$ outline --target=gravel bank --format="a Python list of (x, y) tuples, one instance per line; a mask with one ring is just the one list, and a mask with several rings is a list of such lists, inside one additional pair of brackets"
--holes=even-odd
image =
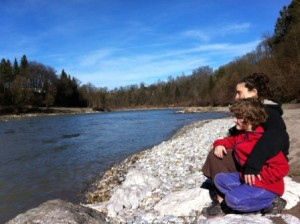
[[(166, 141), (152, 148), (131, 157), (107, 171), (101, 180), (94, 184), (94, 189), (88, 195), (88, 204), (84, 205), (107, 214), (107, 220), (111, 223), (220, 223), (219, 218), (211, 219), (207, 219), (200, 214), (201, 209), (210, 203), (211, 199), (208, 190), (200, 188), (203, 183), (206, 179), (200, 171), (212, 143), (215, 139), (225, 136), (229, 127), (234, 124), (230, 118), (196, 122), (183, 128), (168, 141)], [(285, 220), (288, 223), (300, 223), (298, 218), (288, 213), (289, 209), (293, 208), (298, 204), (300, 196), (300, 184), (287, 177), (286, 180), (286, 192), (283, 197), (288, 201), (286, 214), (281, 215), (275, 219)], [(227, 215), (222, 218), (222, 223), (272, 223), (273, 217), (269, 217), (258, 215)]]

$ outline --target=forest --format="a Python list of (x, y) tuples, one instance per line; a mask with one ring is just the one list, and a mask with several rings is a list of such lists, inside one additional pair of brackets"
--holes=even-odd
[(300, 0), (292, 0), (290, 5), (283, 7), (275, 24), (273, 34), (269, 35), (263, 34), (263, 39), (258, 45), (255, 50), (237, 58), (215, 70), (206, 65), (201, 65), (193, 70), (192, 74), (175, 77), (168, 77), (168, 81), (158, 81), (148, 86), (143, 83), (121, 87), (109, 90), (105, 87), (97, 87), (90, 83), (81, 85), (79, 80), (63, 71), (59, 74), (51, 67), (37, 62), (28, 60), (24, 54), (18, 62), (17, 58), (12, 62), (8, 59), (2, 58), (0, 65), (0, 102), (1, 114), (6, 111), (2, 108), (41, 107), (88, 107), (97, 110), (112, 110), (126, 108), (174, 107), (185, 106), (224, 106), (230, 104), (233, 99), (235, 83), (243, 77), (255, 72), (264, 73), (269, 76), (274, 98), (284, 103), (300, 103)]

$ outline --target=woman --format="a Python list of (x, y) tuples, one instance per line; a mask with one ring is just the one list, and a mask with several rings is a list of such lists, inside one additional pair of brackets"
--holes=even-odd
[(227, 206), (235, 211), (242, 212), (254, 212), (259, 211), (270, 206), (275, 198), (282, 195), (284, 191), (284, 182), (283, 178), (287, 175), (289, 168), (288, 162), (282, 151), (281, 151), (274, 156), (266, 160), (259, 174), (251, 185), (245, 182), (242, 168), (256, 143), (263, 135), (264, 130), (261, 124), (265, 122), (267, 115), (265, 111), (264, 106), (260, 101), (254, 98), (250, 98), (237, 101), (229, 108), (234, 116), (235, 126), (239, 133), (233, 136), (228, 137), (224, 139), (218, 139), (213, 144), (214, 148), (217, 152), (217, 157), (222, 157), (222, 152), (228, 148), (233, 149), (234, 161), (236, 162), (239, 172), (225, 173), (220, 173), (215, 176), (214, 182), (219, 192), (219, 198), (209, 207), (203, 209), (202, 214), (209, 217), (224, 214), (224, 210)]
[[(287, 158), (289, 145), (289, 137), (286, 131), (286, 126), (281, 116), (282, 116), (283, 112), (280, 104), (267, 99), (270, 97), (269, 79), (264, 73), (255, 73), (242, 79), (236, 86), (236, 91), (235, 100), (240, 100), (246, 98), (256, 98), (263, 102), (268, 116), (267, 120), (263, 125), (264, 130), (264, 135), (258, 140), (244, 164), (242, 168), (243, 170), (244, 179), (245, 183), (251, 185), (255, 184), (256, 178), (260, 179), (261, 178), (259, 174), (263, 166), (267, 159), (273, 157), (281, 151)], [(210, 179), (213, 180), (218, 173), (237, 172), (237, 165), (233, 158), (231, 149), (221, 149), (217, 147), (209, 152), (209, 153), (202, 169), (203, 174)], [(266, 211), (269, 213), (280, 213), (283, 208), (281, 208), (283, 203), (276, 199), (273, 204), (273, 208)], [(238, 133), (235, 127), (234, 127), (229, 130), (230, 135), (234, 135)]]

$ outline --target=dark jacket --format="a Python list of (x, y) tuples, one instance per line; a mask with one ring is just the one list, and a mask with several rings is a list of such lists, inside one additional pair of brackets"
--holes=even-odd
[[(268, 117), (266, 121), (263, 126), (265, 130), (263, 135), (258, 141), (255, 145), (245, 164), (243, 168), (243, 174), (259, 174), (265, 162), (272, 157), (273, 157), (281, 151), (287, 157), (289, 153), (289, 136), (286, 130), (286, 126), (282, 118), (283, 111), (280, 104), (268, 101), (265, 105), (266, 110)], [(232, 128), (229, 130), (230, 134), (234, 134), (237, 132)]]

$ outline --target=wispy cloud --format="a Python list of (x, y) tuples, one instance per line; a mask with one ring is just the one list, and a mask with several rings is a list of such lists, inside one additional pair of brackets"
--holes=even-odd
[[(177, 76), (183, 73), (187, 75), (191, 73), (193, 69), (202, 66), (209, 66), (215, 69), (223, 63), (227, 63), (235, 58), (255, 49), (255, 48), (259, 42), (259, 40), (241, 44), (220, 43), (201, 45), (186, 49), (180, 49), (164, 51), (158, 51), (151, 54), (141, 54), (128, 56), (120, 54), (121, 49), (117, 49), (111, 50), (109, 49), (92, 52), (87, 56), (77, 58), (80, 70), (72, 65), (66, 69), (72, 73), (78, 71), (77, 75), (79, 75), (84, 83), (92, 81), (102, 86), (113, 88), (112, 83), (119, 79), (122, 87), (131, 84), (139, 84), (142, 76), (145, 83), (150, 84), (160, 79), (162, 80), (166, 80), (168, 76)], [(94, 68), (91, 70), (91, 65)], [(115, 56), (119, 54), (122, 56)]]
[(202, 41), (206, 41), (210, 40), (210, 36), (204, 31), (200, 30), (186, 30), (188, 31), (184, 31), (182, 34), (183, 37), (189, 37), (198, 39)]
[(234, 34), (236, 34), (249, 31), (250, 28), (252, 28), (251, 23), (245, 23), (237, 24), (239, 23), (236, 23), (232, 24), (226, 25), (222, 27), (219, 27), (219, 33), (223, 35)]
[[(177, 0), (172, 1), (164, 0), (153, 2), (134, 0), (129, 1), (115, 0), (111, 1), (91, 0), (72, 0), (50, 1), (28, 0), (16, 0), (14, 1), (4, 1), (0, 8), (0, 55), (6, 58), (14, 59), (26, 54), (29, 60), (33, 60), (55, 68), (59, 73), (63, 68), (69, 74), (77, 78), (84, 83), (90, 82), (97, 86), (106, 86), (111, 88), (144, 82), (150, 84), (158, 80), (166, 80), (169, 75), (174, 77), (183, 73), (189, 74), (199, 66), (209, 66), (215, 69), (224, 64), (255, 49), (263, 32), (270, 30), (278, 14), (274, 10), (282, 8), (283, 3), (278, 1), (274, 2), (271, 9), (266, 1), (244, 2), (233, 0), (226, 4), (221, 1), (215, 2), (210, 2), (194, 0), (183, 1)], [(266, 10), (273, 10), (268, 13), (261, 13), (253, 18), (253, 11)], [(287, 2), (291, 0), (281, 0)]]
[(218, 24), (213, 28), (210, 27), (201, 29), (194, 29), (183, 31), (181, 35), (182, 36), (186, 38), (192, 38), (197, 39), (201, 41), (207, 42), (216, 37), (232, 35), (248, 32), (251, 27), (252, 27), (250, 23), (245, 23), (237, 24), (239, 23), (234, 23), (232, 24), (228, 24), (222, 25)]

